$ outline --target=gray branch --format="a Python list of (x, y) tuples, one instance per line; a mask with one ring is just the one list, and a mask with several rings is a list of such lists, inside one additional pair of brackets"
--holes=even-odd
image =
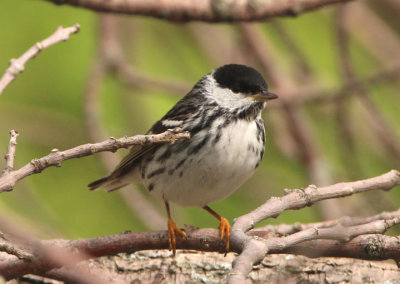
[[(234, 225), (231, 237), (231, 251), (240, 253), (233, 263), (233, 269), (229, 276), (229, 282), (234, 283), (243, 283), (255, 264), (263, 259), (267, 254), (286, 253), (303, 254), (309, 256), (342, 256), (366, 259), (400, 259), (400, 247), (398, 238), (382, 235), (390, 227), (400, 223), (399, 210), (365, 218), (347, 218), (346, 222), (341, 219), (305, 225), (302, 230), (282, 236), (271, 236), (271, 230), (266, 231), (254, 230), (249, 231), (252, 226), (264, 218), (277, 216), (285, 210), (302, 208), (324, 199), (346, 196), (364, 191), (382, 189), (387, 190), (400, 184), (400, 175), (398, 171), (393, 170), (380, 176), (355, 182), (341, 183), (319, 188), (313, 186), (300, 190), (287, 191), (286, 195), (280, 198), (272, 198), (263, 205), (248, 214), (238, 218)], [(40, 241), (40, 247), (52, 255), (57, 255), (64, 259), (73, 252), (74, 257), (69, 259), (69, 266), (84, 259), (127, 252), (154, 249), (165, 249), (169, 247), (167, 231), (157, 231), (155, 232), (126, 232), (119, 234), (89, 239), (67, 240), (54, 240)], [(0, 272), (7, 280), (28, 273), (43, 274), (55, 268), (64, 266), (64, 263), (50, 258), (36, 258), (29, 262), (13, 258), (0, 261)], [(219, 238), (217, 229), (196, 229), (188, 226), (185, 230), (188, 237), (184, 239), (178, 238), (177, 249), (182, 249), (223, 252), (226, 244)]]
[(55, 32), (47, 38), (40, 42), (38, 42), (17, 59), (10, 59), (10, 65), (3, 75), (0, 79), (0, 96), (4, 90), (12, 81), (16, 79), (17, 75), (25, 70), (25, 64), (31, 59), (37, 56), (40, 52), (49, 47), (59, 42), (63, 41), (67, 41), (71, 35), (77, 33), (81, 27), (78, 24), (65, 28), (61, 26), (57, 28)]
[(273, 0), (245, 0), (241, 1), (231, 0), (204, 0), (200, 1), (178, 0), (169, 0), (165, 1), (153, 0), (71, 0), (46, 0), (58, 4), (66, 4), (96, 11), (148, 16), (179, 22), (194, 21), (217, 22), (248, 21), (257, 21), (266, 20), (273, 17), (290, 16), (295, 16), (304, 12), (311, 11), (334, 4), (348, 2), (352, 0), (283, 0), (279, 1)]
[(179, 139), (189, 139), (191, 135), (187, 132), (178, 132), (175, 130), (168, 130), (160, 134), (150, 135), (138, 135), (129, 137), (125, 137), (117, 139), (112, 137), (105, 141), (97, 143), (81, 145), (64, 151), (61, 151), (57, 149), (53, 149), (49, 155), (40, 158), (31, 160), (32, 161), (16, 171), (11, 171), (4, 175), (0, 179), (0, 193), (4, 191), (11, 191), (18, 181), (30, 175), (38, 173), (47, 168), (53, 166), (60, 167), (63, 161), (76, 158), (92, 155), (99, 152), (108, 151), (114, 152), (121, 148), (127, 148), (133, 145), (143, 145), (157, 143), (173, 143)]
[(6, 165), (4, 172), (3, 170), (3, 175), (7, 175), (9, 172), (13, 170), (14, 166), (14, 162), (16, 150), (16, 146), (17, 144), (16, 140), (19, 135), (18, 131), (12, 130), (10, 132), (10, 140), (8, 146), (7, 154), (5, 155)]
[[(229, 283), (243, 283), (250, 272), (254, 264), (262, 260), (264, 256), (268, 253), (272, 246), (276, 245), (273, 240), (263, 241), (258, 240), (247, 235), (246, 232), (253, 228), (259, 222), (271, 217), (278, 217), (283, 211), (302, 208), (309, 206), (319, 201), (327, 199), (349, 196), (358, 193), (371, 190), (388, 190), (400, 184), (400, 172), (393, 170), (380, 176), (364, 180), (345, 183), (340, 183), (324, 187), (317, 188), (316, 186), (312, 185), (304, 189), (286, 190), (286, 195), (280, 198), (273, 197), (253, 211), (236, 219), (233, 225), (231, 235), (231, 243), (237, 243), (242, 253), (234, 260), (232, 271), (229, 278)], [(284, 241), (294, 244), (313, 236), (313, 234), (318, 234), (319, 230), (315, 228), (311, 228), (307, 230), (299, 232), (289, 236), (289, 239)], [(398, 221), (398, 217), (394, 217), (393, 223)], [(281, 243), (278, 245), (286, 245)]]

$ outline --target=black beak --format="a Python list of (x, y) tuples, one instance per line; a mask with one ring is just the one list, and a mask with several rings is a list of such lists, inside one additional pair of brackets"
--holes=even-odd
[(272, 100), (277, 98), (279, 97), (275, 94), (266, 90), (264, 91), (263, 91), (258, 94), (254, 95), (254, 99), (258, 101), (267, 101)]

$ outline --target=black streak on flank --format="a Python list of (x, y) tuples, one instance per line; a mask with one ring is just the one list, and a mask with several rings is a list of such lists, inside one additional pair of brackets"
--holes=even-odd
[(218, 129), (218, 132), (215, 137), (212, 143), (213, 143), (214, 146), (217, 142), (218, 142), (221, 137), (221, 131), (222, 130)]
[(253, 152), (257, 151), (256, 150), (253, 144), (249, 143), (248, 145), (248, 149), (247, 147), (248, 151)]
[(195, 146), (191, 148), (189, 148), (189, 149), (187, 153), (188, 153), (188, 155), (196, 154), (207, 142), (210, 137), (210, 136), (208, 133), (207, 136), (200, 142)]
[(154, 151), (153, 151), (147, 155), (145, 159), (146, 162), (149, 162), (153, 160), (154, 156)]
[(147, 166), (143, 165), (142, 165), (140, 169), (141, 171), (141, 176), (143, 180), (145, 178), (145, 174)]
[(159, 169), (155, 170), (148, 175), (147, 174), (147, 179), (149, 179), (157, 175), (164, 173), (166, 169), (167, 168), (163, 167), (161, 168), (157, 168)]
[(256, 120), (257, 132), (257, 139), (261, 142), (265, 144), (265, 130), (263, 125), (263, 121), (261, 120)]
[(260, 161), (263, 157), (264, 153), (264, 149), (262, 149), (260, 153)]
[(171, 147), (167, 147), (164, 153), (157, 158), (158, 163), (159, 162), (162, 162), (169, 158), (171, 156), (172, 152), (170, 148)]
[(193, 128), (189, 128), (190, 134), (191, 132), (191, 137), (192, 137), (202, 130), (209, 129), (214, 121), (223, 114), (221, 112), (217, 107), (214, 111), (209, 110), (203, 113), (200, 122), (196, 124)]
[(177, 170), (180, 166), (184, 165), (183, 164), (186, 160), (186, 158), (183, 159), (176, 165), (175, 170)]
[(255, 169), (258, 167), (262, 159), (264, 153), (264, 149), (262, 149), (259, 154), (259, 156), (260, 154), (259, 159), (255, 166)]

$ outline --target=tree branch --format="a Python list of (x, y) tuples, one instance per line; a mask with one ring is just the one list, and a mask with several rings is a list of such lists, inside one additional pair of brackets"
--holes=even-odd
[(1, 237), (0, 238), (0, 251), (8, 253), (8, 254), (16, 256), (17, 258), (25, 261), (29, 261), (33, 259), (35, 257), (29, 252), (28, 252), (25, 250), (6, 240)]
[(265, 20), (273, 17), (286, 16), (295, 16), (302, 13), (315, 10), (332, 4), (348, 2), (352, 0), (283, 0), (279, 1), (269, 0), (245, 0), (241, 1), (231, 0), (221, 0), (217, 1), (213, 0), (194, 1), (186, 0), (170, 0), (166, 1), (152, 0), (140, 1), (130, 0), (46, 0), (58, 4), (65, 4), (93, 10), (96, 11), (138, 15), (154, 17), (178, 22), (195, 21), (215, 22), (248, 21), (254, 21)]
[[(304, 189), (298, 189), (290, 191), (286, 190), (286, 195), (280, 198), (272, 198), (253, 211), (236, 219), (233, 225), (231, 235), (231, 243), (238, 244), (242, 253), (234, 260), (232, 271), (229, 278), (229, 283), (241, 283), (245, 280), (253, 265), (264, 257), (270, 250), (271, 243), (261, 242), (247, 235), (246, 232), (254, 227), (257, 223), (268, 218), (279, 216), (283, 211), (304, 208), (322, 200), (333, 198), (343, 197), (366, 191), (379, 189), (382, 190), (388, 190), (400, 184), (400, 172), (393, 170), (380, 176), (364, 180), (345, 183), (340, 183), (324, 187), (317, 188), (314, 184)], [(299, 234), (304, 234), (305, 230), (289, 236)]]
[(118, 139), (112, 137), (105, 141), (92, 144), (85, 144), (63, 151), (59, 151), (58, 149), (54, 149), (46, 156), (36, 159), (30, 160), (32, 161), (19, 169), (8, 173), (0, 178), (0, 193), (4, 191), (11, 191), (17, 182), (18, 181), (30, 175), (38, 173), (51, 166), (55, 166), (59, 167), (63, 161), (76, 158), (92, 155), (99, 152), (108, 151), (114, 152), (121, 148), (127, 148), (133, 145), (145, 145), (164, 142), (173, 143), (179, 139), (189, 139), (191, 135), (187, 132), (177, 132), (177, 130), (168, 130), (160, 134), (150, 135), (140, 135), (120, 138)]
[(335, 226), (339, 224), (342, 226), (353, 226), (360, 225), (372, 222), (378, 220), (392, 219), (400, 216), (400, 209), (392, 212), (383, 212), (373, 216), (367, 217), (352, 217), (346, 216), (336, 219), (325, 221), (313, 223), (304, 224), (300, 223), (289, 224), (269, 225), (256, 229), (262, 231), (267, 231), (274, 234), (279, 235), (285, 235), (292, 234), (296, 232), (310, 228), (329, 228)]
[[(381, 232), (387, 228), (385, 221), (376, 221), (364, 227), (357, 226), (349, 227), (343, 232), (343, 236), (361, 234), (346, 242), (337, 241), (335, 236), (329, 236), (336, 228), (318, 230), (310, 229), (285, 237), (270, 238), (270, 232), (253, 230), (247, 233), (251, 237), (255, 237), (270, 244), (269, 254), (294, 253), (314, 257), (328, 256), (345, 257), (374, 260), (395, 259), (400, 259), (400, 243), (398, 237), (392, 237), (379, 234), (365, 234), (372, 231)], [(79, 260), (83, 260), (82, 255), (86, 258), (91, 258), (110, 255), (115, 255), (119, 253), (131, 253), (143, 250), (156, 250), (169, 248), (167, 231), (153, 231), (151, 232), (128, 232), (95, 238), (72, 240), (52, 240), (42, 241), (41, 245), (49, 251), (68, 251), (68, 253), (82, 254)], [(188, 239), (177, 239), (177, 248), (181, 249), (213, 252), (224, 252), (225, 246), (224, 242), (220, 240), (218, 229), (207, 228), (203, 229), (187, 229)], [(60, 267), (61, 263), (48, 258), (35, 258), (30, 262), (14, 259), (0, 261), (0, 274), (8, 280), (28, 273), (41, 274), (53, 271), (53, 269)], [(232, 252), (240, 253), (240, 248), (234, 244), (231, 248)], [(391, 225), (395, 222), (389, 221)]]
[[(209, 252), (182, 251), (174, 258), (169, 257), (168, 253), (164, 251), (144, 251), (132, 254), (122, 254), (112, 257), (104, 257), (94, 260), (88, 261), (92, 267), (104, 268), (112, 273), (111, 277), (107, 279), (111, 284), (119, 280), (124, 283), (135, 283), (139, 280), (143, 283), (225, 283), (230, 269), (230, 264), (235, 256), (231, 254), (225, 256), (221, 254)], [(261, 263), (255, 266), (245, 283), (308, 283), (312, 284), (329, 283), (388, 283), (397, 283), (400, 276), (400, 271), (392, 261), (368, 261), (351, 258), (335, 258), (327, 257), (316, 259), (309, 258), (299, 255), (281, 254), (283, 255), (269, 255), (264, 258)]]
[[(309, 256), (350, 256), (354, 258), (371, 259), (400, 259), (400, 245), (399, 238), (381, 235), (390, 227), (400, 223), (399, 210), (366, 218), (352, 219), (346, 223), (336, 220), (322, 224), (312, 224), (304, 225), (304, 229), (288, 235), (280, 236), (271, 235), (271, 231), (260, 229), (249, 231), (253, 225), (265, 218), (278, 216), (283, 210), (303, 208), (323, 199), (347, 196), (369, 190), (381, 189), (387, 190), (400, 183), (400, 175), (398, 171), (393, 170), (380, 176), (360, 181), (344, 183), (318, 188), (312, 186), (299, 190), (287, 191), (285, 196), (278, 198), (274, 197), (252, 212), (237, 219), (234, 223), (231, 238), (231, 251), (242, 254), (234, 261), (233, 270), (229, 278), (232, 284), (244, 278), (258, 260), (263, 259), (267, 253), (299, 253)], [(66, 255), (72, 254), (77, 257), (70, 257), (69, 268), (75, 262), (90, 258), (125, 252), (129, 253), (141, 250), (160, 249), (165, 249), (169, 247), (167, 231), (154, 231), (152, 232), (126, 232), (120, 234), (87, 239), (69, 240), (54, 240), (40, 241), (36, 247), (42, 248), (35, 254), (40, 256), (43, 251), (49, 256), (62, 253)], [(13, 257), (0, 262), (0, 275), (9, 279), (29, 273), (42, 274), (64, 264), (53, 257), (36, 257), (29, 262), (20, 260)], [(194, 250), (223, 252), (226, 244), (220, 239), (218, 229), (198, 229), (191, 227), (186, 227), (187, 239), (177, 238), (177, 248)], [(338, 250), (339, 246), (346, 248)]]
[(26, 62), (38, 55), (42, 51), (47, 48), (59, 42), (63, 41), (67, 41), (72, 34), (79, 32), (80, 26), (77, 24), (73, 25), (73, 26), (65, 28), (61, 26), (57, 28), (55, 32), (47, 38), (40, 42), (38, 42), (17, 59), (11, 59), (9, 68), (5, 71), (4, 75), (0, 79), (0, 96), (4, 90), (12, 81), (16, 79), (17, 75), (25, 70), (25, 66)]

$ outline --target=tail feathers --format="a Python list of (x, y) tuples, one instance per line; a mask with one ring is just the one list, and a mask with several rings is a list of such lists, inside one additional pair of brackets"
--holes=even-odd
[(104, 176), (106, 177), (103, 177), (90, 183), (89, 185), (88, 183), (88, 186), (90, 190), (94, 190), (99, 188), (103, 186), (108, 180), (109, 176)]
[(129, 182), (125, 182), (121, 179), (114, 179), (109, 176), (105, 176), (89, 184), (88, 186), (90, 190), (95, 190), (100, 188), (104, 188), (107, 191), (113, 191), (125, 186), (129, 184)]

